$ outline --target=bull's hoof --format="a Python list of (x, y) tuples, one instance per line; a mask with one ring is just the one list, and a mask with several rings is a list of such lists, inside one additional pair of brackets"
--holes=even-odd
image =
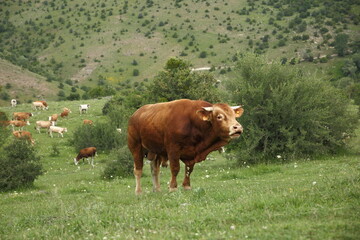
[(135, 190), (135, 194), (136, 196), (140, 196), (142, 193), (142, 191), (140, 190)]
[(161, 192), (161, 189), (159, 188), (153, 188), (153, 192)]
[(191, 190), (192, 189), (191, 186), (183, 186), (184, 190)]
[(173, 188), (169, 187), (169, 192), (176, 192), (177, 190), (176, 186), (175, 188)]

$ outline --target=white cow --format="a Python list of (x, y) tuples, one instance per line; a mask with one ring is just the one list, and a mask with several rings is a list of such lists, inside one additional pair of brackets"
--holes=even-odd
[(12, 107), (16, 107), (17, 103), (17, 100), (16, 99), (12, 99), (11, 101), (11, 105)]
[(87, 111), (90, 107), (90, 105), (88, 104), (81, 104), (79, 107), (80, 114), (84, 113), (88, 112)]
[(33, 107), (33, 109), (37, 110), (38, 109), (42, 110), (47, 109), (48, 109), (48, 108), (47, 104), (42, 101), (36, 101), (32, 103)]
[(52, 132), (57, 132), (59, 137), (60, 137), (61, 134), (61, 137), (63, 137), (63, 133), (66, 132), (67, 132), (67, 128), (64, 128), (56, 126), (50, 126), (49, 129), (49, 133), (51, 137), (53, 137)]

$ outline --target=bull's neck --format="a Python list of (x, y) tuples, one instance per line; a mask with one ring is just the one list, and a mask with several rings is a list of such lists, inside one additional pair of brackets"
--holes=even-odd
[[(204, 137), (202, 141), (200, 141), (196, 147), (196, 152), (199, 154), (212, 147), (213, 146), (219, 146), (216, 148), (219, 148), (225, 145), (229, 142), (229, 140), (225, 140), (220, 137), (219, 138), (219, 133), (215, 131), (214, 130), (211, 123), (207, 123), (204, 127), (203, 132), (205, 132), (207, 133)], [(217, 149), (212, 150), (213, 151)]]

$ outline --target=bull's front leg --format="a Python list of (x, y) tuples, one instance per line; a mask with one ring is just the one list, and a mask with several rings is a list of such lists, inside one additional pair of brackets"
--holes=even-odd
[(176, 178), (179, 172), (180, 168), (180, 163), (178, 157), (177, 159), (169, 158), (170, 163), (171, 175), (172, 175), (171, 178), (169, 186), (169, 191), (172, 192), (177, 190), (177, 182)]
[(190, 163), (190, 164), (185, 163), (186, 167), (185, 165), (185, 178), (184, 176), (183, 186), (184, 190), (191, 190), (190, 181), (190, 175), (192, 172), (195, 164), (194, 163)]

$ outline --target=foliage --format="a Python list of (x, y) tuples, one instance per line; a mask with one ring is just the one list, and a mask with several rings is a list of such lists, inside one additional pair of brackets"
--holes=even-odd
[(344, 56), (348, 47), (348, 42), (349, 36), (346, 34), (340, 34), (335, 37), (334, 47), (336, 51), (339, 56)]
[(52, 152), (50, 155), (50, 156), (55, 157), (60, 155), (60, 151), (58, 147), (58, 144), (53, 143), (51, 146)]
[(2, 123), (3, 121), (7, 121), (8, 119), (7, 115), (3, 112), (0, 111), (0, 149), (6, 141), (8, 137), (10, 134), (10, 130), (3, 124)]
[(87, 93), (87, 94), (90, 98), (94, 98), (107, 96), (114, 95), (115, 93), (115, 89), (110, 86), (106, 85), (104, 86), (100, 86), (90, 89)]
[(109, 162), (107, 164), (102, 175), (103, 179), (113, 179), (117, 177), (121, 177), (120, 178), (132, 176), (133, 170), (133, 159), (132, 155), (127, 146), (123, 146), (123, 147), (116, 149), (114, 149), (109, 158), (111, 159), (115, 158), (116, 159)]
[(21, 140), (15, 140), (3, 148), (1, 152), (0, 163), (0, 190), (11, 190), (32, 185), (36, 178), (43, 173), (42, 171), (42, 167), (40, 163), (40, 159), (37, 155), (34, 148), (29, 144), (25, 141)]
[(114, 148), (120, 145), (121, 138), (119, 134), (116, 130), (116, 127), (110, 122), (98, 122), (93, 125), (83, 125), (75, 130), (73, 136), (70, 140), (70, 144), (74, 146), (76, 152), (81, 149), (89, 147), (96, 147), (98, 151), (109, 151)]
[(190, 63), (180, 59), (170, 58), (166, 64), (165, 71), (161, 71), (148, 86), (149, 98), (152, 102), (170, 101), (183, 98), (192, 99), (200, 99), (212, 102), (219, 102), (219, 96), (216, 79), (209, 73), (200, 73), (190, 70)]
[(285, 66), (280, 63), (267, 64), (265, 58), (249, 54), (244, 56), (238, 63), (239, 75), (229, 86), (232, 94), (232, 101), (245, 105), (245, 112), (241, 120), (245, 130), (241, 139), (232, 145), (240, 161), (257, 162), (273, 159), (278, 155), (288, 158), (335, 152), (337, 148), (343, 146), (343, 133), (351, 134), (357, 122), (356, 112), (347, 98), (343, 96), (341, 91), (333, 87), (327, 82), (304, 75), (289, 66)]

